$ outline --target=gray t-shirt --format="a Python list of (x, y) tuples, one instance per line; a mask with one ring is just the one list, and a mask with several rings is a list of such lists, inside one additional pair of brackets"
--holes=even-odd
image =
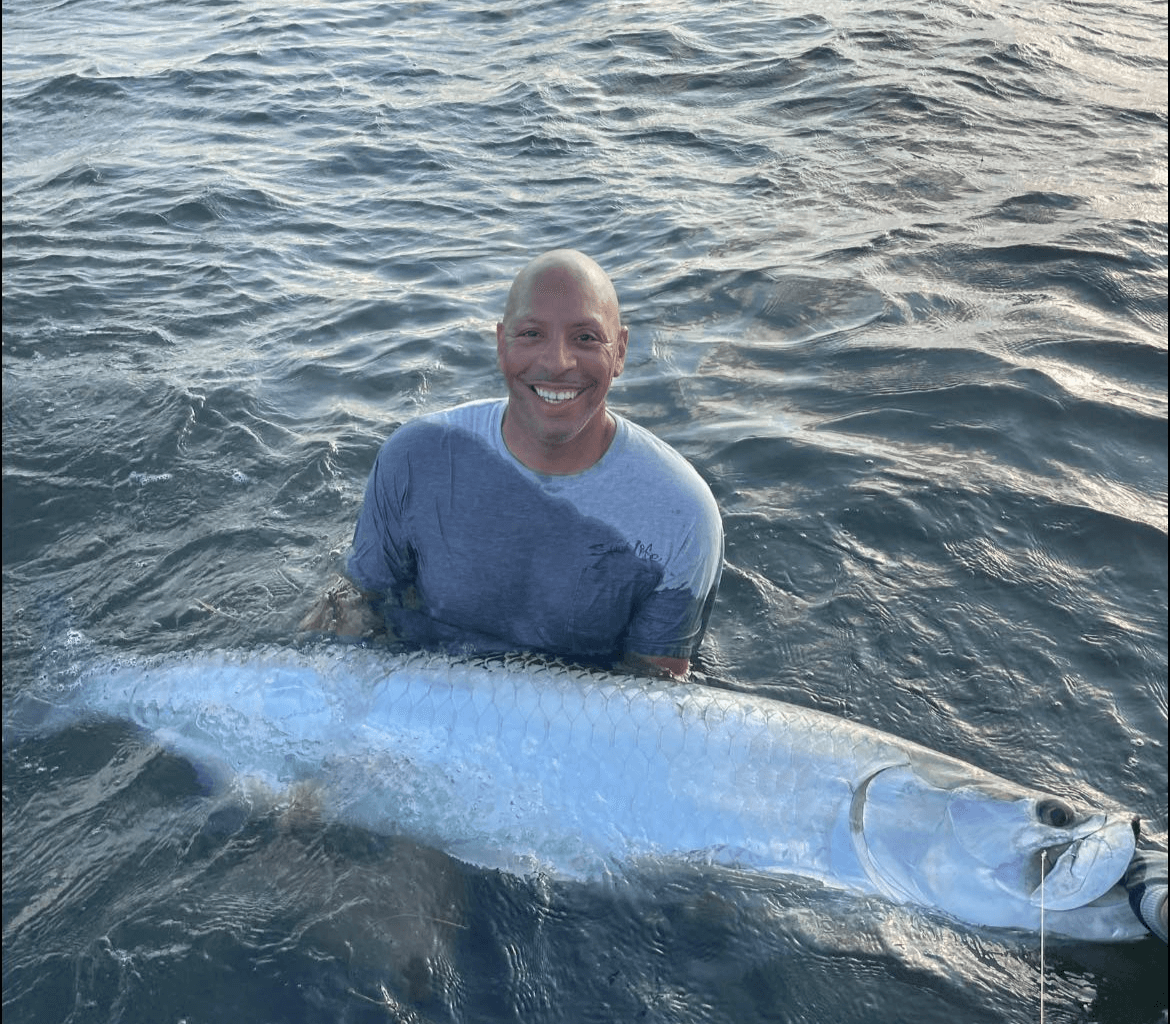
[[(618, 429), (608, 451), (595, 465), (577, 475), (553, 476), (533, 472), (511, 454), (501, 437), (506, 400), (477, 401), (406, 423), (385, 442), (372, 469), (348, 561), (348, 573), (360, 587), (391, 597), (381, 607), (395, 633), (420, 645), (456, 651), (532, 650), (576, 658), (617, 659), (624, 653), (690, 658), (700, 643), (715, 596), (722, 568), (723, 534), (719, 512), (710, 490), (686, 460), (648, 431), (615, 414)], [(398, 605), (410, 586), (418, 599), (409, 608)]]

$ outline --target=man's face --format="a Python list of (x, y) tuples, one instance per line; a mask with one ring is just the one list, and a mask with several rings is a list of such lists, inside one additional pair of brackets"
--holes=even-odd
[(577, 439), (587, 440), (608, 429), (605, 419), (605, 400), (612, 380), (622, 372), (629, 332), (621, 326), (617, 306), (588, 276), (575, 268), (554, 267), (534, 275), (504, 322), (497, 325), (497, 353), (509, 391), (508, 424), (528, 444), (546, 451)]

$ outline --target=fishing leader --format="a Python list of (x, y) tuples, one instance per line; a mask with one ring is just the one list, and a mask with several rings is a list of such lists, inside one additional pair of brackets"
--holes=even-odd
[(724, 537), (719, 512), (708, 486), (686, 460), (652, 433), (606, 408), (610, 384), (623, 371), (629, 338), (612, 281), (595, 261), (575, 250), (553, 250), (529, 262), (512, 282), (502, 320), (496, 326), (497, 357), (507, 388), (507, 399), (471, 402), (405, 423), (383, 444), (370, 474), (346, 566), (348, 580), (328, 591), (303, 620), (300, 628), (356, 636), (385, 629), (392, 637), (450, 652), (535, 651), (582, 660), (616, 663), (657, 674), (684, 678), (703, 635), (720, 580)]

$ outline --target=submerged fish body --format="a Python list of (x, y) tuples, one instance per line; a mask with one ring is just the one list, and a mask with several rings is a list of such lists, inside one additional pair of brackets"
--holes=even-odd
[(1080, 809), (922, 747), (849, 721), (776, 701), (691, 683), (677, 684), (598, 674), (520, 659), (465, 662), (334, 645), (304, 650), (274, 649), (129, 662), (93, 669), (47, 717), (58, 725), (85, 713), (126, 719), (149, 731), (162, 745), (233, 782), (277, 790), (311, 783), (324, 816), (378, 832), (408, 835), (473, 864), (576, 878), (597, 877), (645, 858), (689, 856), (746, 869), (816, 878), (829, 885), (929, 907), (973, 925), (1037, 930), (1043, 910), (1049, 932), (1094, 941), (1128, 940), (1148, 934), (1129, 906), (1121, 879), (1135, 854), (1136, 822), (1128, 814)]

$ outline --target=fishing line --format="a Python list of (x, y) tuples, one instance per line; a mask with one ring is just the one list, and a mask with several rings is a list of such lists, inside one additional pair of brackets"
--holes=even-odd
[(1041, 850), (1040, 920), (1040, 981), (1039, 1018), (1040, 1024), (1044, 1024), (1045, 1016), (1045, 901), (1044, 884), (1046, 861), (1046, 850)]

